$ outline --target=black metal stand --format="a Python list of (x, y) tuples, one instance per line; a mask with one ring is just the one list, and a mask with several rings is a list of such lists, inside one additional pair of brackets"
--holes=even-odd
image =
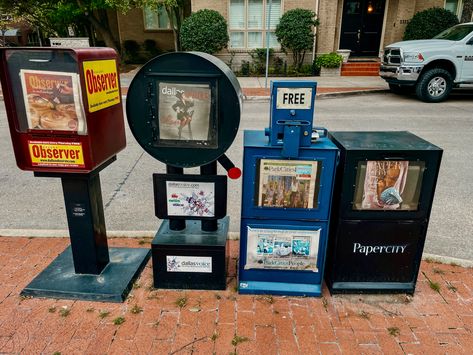
[[(185, 229), (186, 227), (186, 221), (181, 219), (174, 219), (170, 218), (169, 221), (169, 227), (171, 230), (180, 231)], [(183, 168), (176, 167), (168, 165), (166, 165), (166, 170), (168, 174), (183, 174)]]
[(81, 174), (35, 173), (35, 177), (61, 177), (71, 243), (71, 246), (67, 248), (22, 291), (21, 295), (32, 296), (102, 301), (121, 302), (125, 300), (134, 282), (146, 264), (151, 254), (149, 249), (127, 248), (108, 248), (99, 173), (104, 167), (109, 165), (116, 158), (114, 157), (89, 174)]
[(99, 173), (90, 176), (86, 175), (79, 177), (72, 177), (64, 176), (61, 178), (66, 209), (73, 258), (75, 271), (78, 274), (100, 274), (105, 267), (110, 262), (107, 240), (102, 198)]
[[(201, 225), (202, 231), (212, 232), (217, 231), (218, 227), (218, 222), (217, 218), (212, 220), (203, 220), (201, 221)], [(201, 175), (217, 175), (217, 168), (216, 161), (215, 161), (208, 164), (201, 166), (200, 169)]]

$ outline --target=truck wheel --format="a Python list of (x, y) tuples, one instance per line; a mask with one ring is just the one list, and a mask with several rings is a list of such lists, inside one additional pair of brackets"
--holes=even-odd
[(400, 95), (403, 95), (411, 93), (413, 91), (413, 87), (411, 86), (402, 85), (396, 84), (389, 84), (389, 88), (392, 93)]
[(439, 68), (434, 68), (429, 70), (422, 74), (416, 86), (416, 94), (419, 99), (425, 102), (440, 102), (446, 99), (449, 95), (451, 91), (453, 86), (453, 82), (452, 78), (450, 74), (447, 70)]

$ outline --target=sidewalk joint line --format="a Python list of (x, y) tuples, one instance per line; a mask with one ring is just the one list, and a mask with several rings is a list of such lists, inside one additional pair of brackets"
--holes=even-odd
[(144, 150), (135, 162), (131, 168), (125, 175), (125, 176), (122, 181), (118, 183), (118, 187), (115, 189), (113, 194), (107, 203), (105, 204), (104, 209), (107, 209), (121, 190), (123, 186), (127, 181), (129, 177), (134, 170), (138, 163), (141, 159), (144, 154)]

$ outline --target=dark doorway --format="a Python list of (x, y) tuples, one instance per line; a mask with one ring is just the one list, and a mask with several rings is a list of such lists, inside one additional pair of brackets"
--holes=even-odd
[(351, 49), (351, 56), (378, 56), (384, 15), (385, 4), (385, 0), (345, 0), (343, 9), (342, 24), (340, 42), (340, 49)]

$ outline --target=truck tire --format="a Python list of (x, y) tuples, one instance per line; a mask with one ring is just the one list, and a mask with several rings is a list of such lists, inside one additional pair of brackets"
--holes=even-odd
[(413, 86), (409, 86), (396, 84), (389, 84), (389, 88), (391, 92), (395, 94), (402, 95), (410, 94), (413, 90)]
[(429, 102), (433, 103), (440, 102), (446, 99), (449, 95), (452, 89), (453, 85), (453, 80), (450, 73), (447, 70), (439, 68), (432, 68), (423, 73), (420, 78), (416, 86), (416, 94), (419, 99), (425, 102)]

